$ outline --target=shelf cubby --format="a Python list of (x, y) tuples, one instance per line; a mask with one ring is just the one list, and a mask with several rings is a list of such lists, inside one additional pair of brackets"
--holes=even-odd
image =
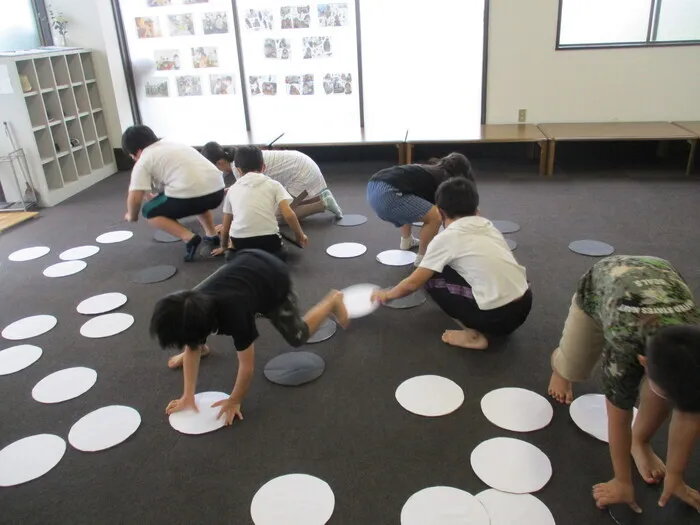
[(50, 123), (55, 120), (58, 121), (63, 121), (63, 115), (57, 92), (53, 91), (42, 94), (42, 98), (48, 121)]
[(93, 110), (102, 108), (102, 104), (97, 84), (96, 83), (92, 83), (87, 85), (88, 92), (91, 106)]
[(81, 113), (89, 113), (91, 110), (89, 98), (86, 85), (81, 85), (73, 88), (74, 96), (77, 103), (78, 111)]
[(93, 143), (97, 142), (97, 135), (92, 117), (93, 116), (87, 115), (80, 118), (80, 122), (84, 138), (86, 145), (91, 142)]
[(54, 145), (57, 146), (56, 151), (56, 156), (59, 157), (66, 153), (70, 153), (70, 145), (65, 125), (62, 124), (57, 126), (52, 127), (51, 129), (53, 140)]
[(98, 113), (93, 114), (96, 128), (97, 136), (100, 139), (107, 136), (107, 129), (105, 120), (103, 112), (98, 112)]
[(79, 178), (80, 176), (86, 176), (91, 174), (91, 167), (89, 159), (87, 150), (84, 148), (82, 148), (74, 152), (74, 157)]
[(67, 87), (71, 84), (71, 80), (69, 74), (66, 59), (64, 55), (58, 55), (60, 56), (55, 56), (50, 59), (56, 84), (59, 89)]
[(58, 161), (54, 160), (48, 163), (43, 166), (46, 179), (47, 185), (50, 190), (54, 190), (62, 188), (64, 185)]
[(84, 82), (83, 70), (81, 60), (79, 54), (70, 54), (66, 56), (71, 83)]
[(31, 93), (35, 93), (39, 91), (39, 86), (33, 61), (31, 60), (23, 60), (17, 62), (17, 66), (18, 74), (26, 77), (29, 82), (31, 86), (31, 91), (24, 91), (26, 97)]
[(64, 156), (59, 158), (59, 163), (64, 184), (78, 181), (78, 174), (74, 160), (73, 155), (68, 152), (68, 154)]
[(46, 57), (47, 58), (40, 58), (34, 59), (34, 64), (38, 79), (38, 86), (40, 90), (44, 90), (55, 89), (56, 86), (50, 58)]
[(103, 162), (100, 148), (99, 144), (95, 142), (88, 146), (87, 149), (90, 164), (93, 170), (99, 169), (103, 166)]
[(96, 80), (95, 73), (94, 69), (91, 55), (88, 53), (81, 53), (80, 56), (82, 64), (82, 68), (84, 73), (84, 77), (87, 82), (94, 81)]
[(114, 162), (113, 153), (110, 142), (107, 138), (100, 140), (99, 142), (102, 158), (105, 163), (110, 163)]
[[(80, 123), (79, 119), (76, 118), (66, 123), (68, 133), (69, 141), (72, 141), (72, 139), (76, 139), (79, 147), (84, 146), (85, 141), (83, 136), (82, 127)], [(75, 145), (71, 144), (71, 148), (75, 148)]]
[(55, 158), (56, 154), (52, 135), (48, 128), (44, 128), (34, 132), (35, 139), (42, 164), (47, 162)]
[(78, 113), (75, 99), (73, 93), (71, 89), (63, 89), (58, 92), (64, 117), (75, 117)]
[(43, 98), (38, 96), (26, 97), (25, 101), (29, 115), (30, 121), (33, 128), (47, 125), (48, 121), (43, 103)]

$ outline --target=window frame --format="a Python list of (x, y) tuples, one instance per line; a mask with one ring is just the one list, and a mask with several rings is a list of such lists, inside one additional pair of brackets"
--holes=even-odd
[(34, 12), (40, 39), (42, 46), (53, 46), (54, 44), (53, 34), (46, 5), (45, 0), (31, 0), (31, 2)]
[(560, 51), (572, 50), (632, 48), (668, 47), (691, 46), (696, 46), (700, 45), (700, 38), (694, 40), (660, 41), (655, 40), (658, 31), (659, 21), (663, 0), (651, 0), (649, 18), (648, 22), (646, 40), (642, 42), (605, 43), (565, 44), (561, 44), (561, 27), (563, 6), (564, 0), (559, 0), (558, 5), (557, 28), (556, 37), (555, 50)]

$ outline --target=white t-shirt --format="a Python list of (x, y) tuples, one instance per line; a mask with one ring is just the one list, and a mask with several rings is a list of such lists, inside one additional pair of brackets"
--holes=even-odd
[(233, 219), (229, 234), (231, 238), (245, 238), (275, 234), (279, 232), (278, 220), (276, 216), (280, 203), (284, 201), (293, 201), (291, 197), (281, 184), (260, 173), (251, 172), (239, 178), (239, 179), (228, 191), (224, 201), (223, 212), (227, 214), (233, 214)]
[(298, 151), (288, 150), (263, 150), (263, 158), (266, 166), (265, 175), (278, 182), (292, 195), (296, 197), (304, 191), (308, 192), (308, 197), (316, 196), (327, 187), (325, 180), (318, 165), (308, 156)]
[(452, 223), (443, 231), (437, 234), (428, 246), (426, 253), (419, 266), (437, 272), (442, 272), (445, 266), (449, 266), (459, 274), (471, 286), (474, 299), (481, 310), (491, 310), (505, 305), (523, 296), (528, 288), (526, 269), (518, 264), (502, 235), (488, 219), (476, 216), (462, 218)]
[(159, 140), (143, 150), (131, 173), (130, 191), (140, 190), (145, 191), (163, 191), (167, 197), (186, 199), (199, 197), (214, 193), (225, 188), (222, 173), (204, 157), (192, 147), (163, 140)]

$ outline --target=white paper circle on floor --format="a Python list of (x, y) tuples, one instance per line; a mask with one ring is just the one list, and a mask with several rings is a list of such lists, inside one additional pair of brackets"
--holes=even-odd
[(216, 419), (220, 411), (220, 407), (211, 408), (211, 404), (229, 398), (229, 395), (221, 392), (204, 392), (195, 395), (195, 402), (199, 412), (190, 409), (174, 413), (169, 416), (169, 424), (176, 430), (185, 434), (198, 435), (214, 431), (223, 427), (225, 422), (225, 418)]
[(423, 375), (406, 380), (397, 388), (395, 396), (400, 405), (407, 410), (415, 414), (430, 417), (442, 416), (452, 413), (460, 407), (464, 400), (464, 394), (462, 388), (450, 379), (435, 375)]
[(368, 315), (374, 312), (380, 307), (380, 303), (371, 301), (371, 294), (380, 288), (372, 284), (359, 284), (348, 287), (342, 290), (344, 303), (348, 313), (348, 318), (353, 319), (360, 318)]
[(416, 253), (408, 250), (389, 250), (381, 252), (377, 256), (377, 261), (384, 265), (393, 266), (406, 266), (414, 263), (416, 259)]
[(56, 326), (57, 322), (56, 317), (49, 315), (36, 315), (21, 319), (10, 324), (2, 332), (2, 337), (9, 340), (21, 340), (36, 337), (49, 331)]
[(490, 525), (555, 525), (555, 520), (546, 505), (533, 495), (529, 494), (511, 494), (492, 489), (488, 489), (476, 495), (476, 497), (486, 509), (490, 519)]
[[(588, 394), (579, 397), (574, 400), (570, 406), (570, 415), (575, 424), (582, 430), (592, 436), (606, 443), (609, 443), (607, 413), (607, 406), (605, 396), (600, 394)], [(636, 407), (633, 410), (633, 420), (636, 419), (638, 411)]]
[(363, 255), (367, 250), (366, 246), (358, 243), (348, 242), (346, 243), (342, 243), (331, 245), (326, 251), (328, 255), (338, 258), (351, 258)]
[(96, 371), (85, 367), (74, 367), (55, 372), (47, 376), (36, 384), (32, 391), (32, 397), (38, 402), (50, 404), (63, 402), (77, 397), (85, 393), (96, 383), (97, 377)]
[(472, 452), (470, 459), (472, 468), (477, 476), (489, 486), (500, 491), (520, 494), (536, 492), (543, 488), (551, 478), (552, 472), (551, 462), (548, 458), (540, 449), (529, 443), (516, 439), (499, 437), (482, 442)]
[(0, 450), (0, 486), (5, 487), (17, 485), (31, 481), (40, 477), (47, 473), (59, 463), (65, 453), (66, 447), (65, 441), (58, 436), (49, 434), (38, 434), (21, 439)]
[(14, 252), (9, 255), (8, 260), (15, 262), (23, 262), (32, 260), (37, 259), (44, 256), (50, 252), (50, 248), (45, 246), (36, 246), (32, 247), (23, 249)]
[(83, 324), (80, 330), (81, 335), (88, 338), (103, 338), (113, 336), (127, 330), (134, 322), (134, 317), (128, 314), (122, 313), (112, 313), (108, 314), (102, 315), (93, 318)]
[(15, 373), (28, 367), (39, 359), (42, 354), (42, 349), (33, 345), (18, 345), (0, 351), (0, 376)]
[(251, 516), (255, 525), (277, 525), (281, 524), (294, 525), (325, 525), (333, 514), (335, 503), (334, 494), (328, 483), (318, 478), (304, 474), (289, 474), (272, 479), (263, 485), (256, 493), (251, 503)]
[(96, 238), (96, 242), (103, 244), (110, 244), (115, 243), (122, 242), (129, 239), (133, 236), (133, 232), (124, 230), (119, 231), (108, 232), (103, 234)]
[(48, 267), (43, 271), (43, 275), (47, 277), (54, 278), (69, 276), (78, 273), (87, 267), (87, 262), (80, 260), (74, 260), (72, 261), (68, 261), (55, 264)]
[(443, 486), (436, 486), (424, 489), (413, 494), (405, 503), (401, 512), (401, 525), (442, 525), (446, 524), (463, 525), (490, 525), (489, 517), (485, 508), (476, 497), (465, 491), (451, 487)]
[(99, 252), (100, 250), (99, 246), (89, 245), (84, 245), (64, 251), (59, 256), (60, 259), (65, 261), (78, 260), (84, 259), (89, 257)]
[(96, 410), (84, 416), (72, 426), (68, 436), (69, 443), (76, 449), (86, 452), (93, 452), (108, 449), (125, 441), (140, 427), (141, 419), (139, 412), (130, 407), (119, 405), (111, 405)]
[(127, 302), (127, 297), (121, 293), (105, 293), (83, 300), (77, 307), (77, 312), (86, 315), (93, 315), (105, 313), (120, 307)]
[(487, 419), (495, 425), (504, 429), (517, 432), (530, 432), (544, 428), (551, 422), (553, 415), (553, 408), (547, 399), (537, 393), (520, 388), (501, 388), (490, 392), (481, 399), (481, 409)]

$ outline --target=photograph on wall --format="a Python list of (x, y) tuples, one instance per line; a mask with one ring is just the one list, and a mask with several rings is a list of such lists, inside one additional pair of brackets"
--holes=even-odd
[(193, 18), (192, 14), (183, 14), (179, 15), (168, 15), (169, 36), (186, 36), (195, 35)]
[(167, 6), (171, 5), (171, 0), (147, 0), (147, 3), (148, 7), (156, 7)]
[(185, 76), (180, 76), (176, 77), (178, 96), (202, 96), (201, 80), (199, 76), (187, 75)]
[(303, 6), (286, 6), (280, 8), (281, 26), (282, 29), (289, 29), (310, 28), (310, 5), (305, 5)]
[(161, 37), (162, 34), (159, 21), (157, 17), (136, 17), (135, 22), (137, 30), (138, 38), (154, 38)]
[(249, 86), (251, 95), (254, 96), (262, 95), (269, 96), (274, 96), (277, 92), (277, 80), (275, 75), (264, 75), (262, 76), (249, 76)]
[(186, 5), (196, 4), (207, 3), (210, 1), (208, 0), (183, 0), (183, 3)]
[(205, 35), (229, 33), (228, 22), (228, 17), (226, 12), (210, 12), (203, 15), (203, 31)]
[(164, 77), (154, 77), (147, 80), (146, 83), (146, 97), (169, 97), (169, 92), (168, 79)]
[(289, 40), (284, 38), (282, 39), (268, 39), (270, 38), (264, 40), (264, 53), (266, 58), (286, 60), (290, 58), (291, 52), (291, 45)]
[(245, 16), (245, 28), (252, 30), (271, 30), (273, 26), (273, 11), (266, 9), (247, 9)]
[(347, 25), (348, 21), (348, 7), (347, 3), (338, 3), (334, 4), (319, 4), (318, 7), (319, 25), (322, 27), (338, 27)]
[(154, 51), (154, 57), (156, 65), (156, 70), (161, 71), (177, 70), (181, 69), (180, 52), (176, 49), (169, 49), (167, 50), (158, 50)]
[(303, 40), (303, 46), (304, 50), (303, 59), (310, 59), (328, 57), (332, 57), (331, 41), (330, 37), (305, 37)]
[(285, 83), (286, 81), (287, 94), (292, 96), (301, 95), (314, 95), (314, 74), (306, 74), (304, 75), (294, 75), (286, 76)]
[(197, 47), (192, 49), (192, 56), (194, 68), (203, 68), (218, 67), (219, 65), (217, 49), (216, 47)]
[(210, 77), (210, 87), (212, 95), (231, 95), (235, 94), (234, 75), (212, 74)]
[(340, 74), (336, 73), (332, 74), (328, 74), (324, 75), (323, 84), (324, 90), (327, 95), (340, 94), (344, 94), (348, 95), (352, 93), (352, 78), (351, 74)]

